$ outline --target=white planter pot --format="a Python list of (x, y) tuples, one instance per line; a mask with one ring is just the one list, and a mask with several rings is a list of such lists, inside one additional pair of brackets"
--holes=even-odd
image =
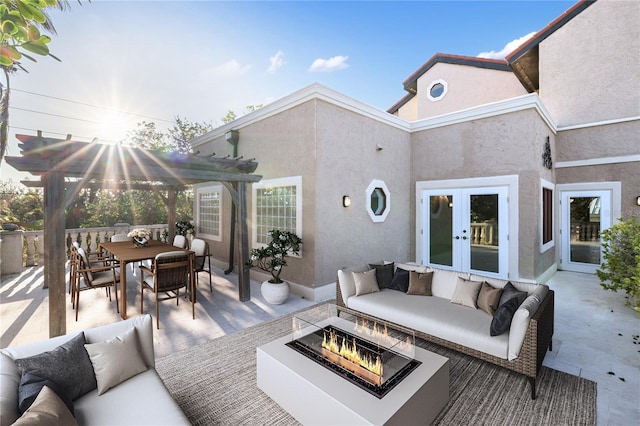
[(282, 283), (271, 283), (268, 281), (263, 281), (261, 288), (261, 292), (263, 297), (268, 303), (273, 304), (283, 304), (287, 299), (289, 295), (290, 290), (289, 285), (286, 281)]

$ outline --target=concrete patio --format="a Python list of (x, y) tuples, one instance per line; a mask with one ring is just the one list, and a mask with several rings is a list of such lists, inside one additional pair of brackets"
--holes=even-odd
[[(544, 365), (598, 382), (597, 412), (599, 425), (640, 425), (640, 318), (624, 304), (624, 295), (602, 290), (595, 276), (569, 272), (557, 272), (548, 284), (555, 292), (555, 327), (552, 352), (547, 353)], [(209, 291), (208, 277), (206, 273), (199, 274), (198, 295), (195, 321), (191, 317), (191, 305), (183, 298), (177, 307), (174, 301), (160, 302), (160, 330), (155, 330), (156, 357), (160, 357), (298, 310), (317, 303), (292, 295), (285, 304), (277, 306), (267, 304), (260, 294), (258, 282), (251, 281), (251, 301), (244, 303), (238, 301), (237, 274), (226, 275), (217, 266), (213, 270), (213, 292)], [(48, 338), (48, 291), (43, 289), (43, 267), (32, 267), (19, 274), (3, 276), (0, 282), (0, 347), (13, 346)], [(67, 333), (120, 320), (115, 308), (115, 300), (110, 303), (103, 290), (82, 292), (80, 302), (79, 321), (75, 322), (75, 313), (69, 301), (67, 309)], [(128, 316), (140, 315), (139, 270), (128, 268)], [(145, 292), (144, 312), (155, 315), (155, 304), (152, 293)]]

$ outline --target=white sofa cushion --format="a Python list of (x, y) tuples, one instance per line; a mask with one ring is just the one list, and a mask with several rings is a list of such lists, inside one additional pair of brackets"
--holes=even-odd
[(495, 337), (490, 337), (489, 332), (491, 318), (482, 311), (450, 303), (447, 298), (414, 296), (392, 290), (384, 289), (379, 292), (350, 298), (347, 307), (425, 333), (502, 358), (507, 360), (509, 339), (507, 334)]
[(518, 357), (525, 338), (531, 316), (537, 311), (540, 304), (546, 296), (549, 289), (547, 285), (541, 284), (537, 284), (515, 313), (512, 320), (509, 335), (509, 348), (508, 359), (512, 360)]
[(368, 264), (349, 268), (345, 268), (338, 270), (338, 278), (342, 297), (345, 304), (346, 304), (348, 299), (356, 294), (356, 291), (354, 279), (352, 272), (363, 272), (371, 269)]
[(436, 269), (428, 269), (434, 271), (434, 274), (432, 282), (432, 294), (437, 297), (444, 298), (448, 300), (452, 299), (457, 287), (458, 277), (469, 279), (469, 274), (452, 271)]

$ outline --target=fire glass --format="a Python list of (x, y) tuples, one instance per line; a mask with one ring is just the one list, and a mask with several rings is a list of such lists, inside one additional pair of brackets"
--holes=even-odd
[(294, 315), (292, 340), (287, 345), (317, 363), (350, 381), (380, 399), (420, 364), (415, 358), (415, 337), (412, 332), (403, 332), (390, 328), (385, 323), (370, 320), (343, 312), (338, 317), (335, 305), (328, 304)]

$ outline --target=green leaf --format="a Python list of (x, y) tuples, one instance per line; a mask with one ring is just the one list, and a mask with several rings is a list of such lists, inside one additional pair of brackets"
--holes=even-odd
[(28, 42), (21, 45), (21, 47), (30, 52), (33, 53), (40, 55), (45, 56), (49, 55), (49, 50), (46, 44), (43, 43), (39, 41), (35, 42)]
[(5, 56), (0, 54), (0, 66), (12, 66), (14, 63), (11, 59)]
[(18, 27), (10, 20), (3, 20), (1, 26), (1, 30), (3, 33), (10, 34), (14, 34), (18, 31)]
[(29, 20), (33, 20), (34, 18), (33, 12), (32, 9), (29, 4), (21, 0), (17, 0), (16, 5), (20, 14), (26, 19)]
[(32, 25), (28, 27), (28, 37), (29, 41), (35, 41), (39, 39), (40, 37), (40, 32), (38, 28), (34, 25)]

